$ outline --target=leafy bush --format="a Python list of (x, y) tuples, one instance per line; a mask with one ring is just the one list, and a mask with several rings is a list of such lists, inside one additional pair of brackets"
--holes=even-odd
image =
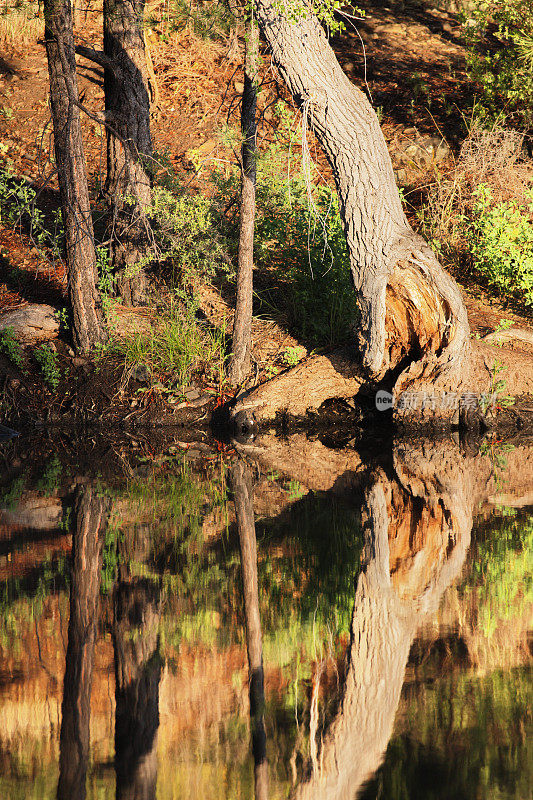
[(61, 373), (57, 361), (58, 357), (56, 351), (51, 348), (51, 346), (45, 343), (34, 349), (33, 354), (37, 362), (40, 366), (45, 382), (49, 385), (51, 389), (55, 390), (61, 377)]
[(467, 63), (472, 78), (481, 85), (485, 102), (490, 112), (501, 112), (503, 106), (506, 113), (514, 112), (527, 127), (533, 122), (533, 0), (474, 0), (465, 19), (464, 28), (468, 48)]
[(20, 343), (15, 336), (13, 327), (8, 325), (0, 334), (0, 352), (4, 353), (14, 365), (21, 369), (23, 368), (24, 361), (22, 348)]
[(503, 291), (517, 295), (528, 305), (533, 306), (533, 190), (527, 191), (522, 204), (515, 201), (493, 203), (491, 190), (485, 185), (480, 185), (474, 193), (475, 201), (473, 206), (471, 219), (465, 220), (466, 236), (469, 243), (474, 268), (487, 278), (490, 284)]
[(187, 193), (179, 187), (175, 187), (173, 192), (166, 188), (158, 187), (153, 190), (152, 204), (148, 214), (153, 228), (158, 259), (161, 261), (168, 260), (172, 267), (172, 277), (175, 284), (182, 284), (199, 279), (203, 280), (213, 278), (216, 273), (229, 272), (232, 266), (225, 241), (217, 225), (212, 201), (198, 192), (193, 194)]
[(37, 194), (30, 184), (26, 180), (15, 177), (11, 169), (0, 169), (0, 220), (3, 224), (24, 226), (38, 246), (49, 248), (56, 257), (60, 255), (63, 247), (64, 231), (60, 209), (53, 213), (52, 225), (47, 221), (43, 212), (36, 204)]

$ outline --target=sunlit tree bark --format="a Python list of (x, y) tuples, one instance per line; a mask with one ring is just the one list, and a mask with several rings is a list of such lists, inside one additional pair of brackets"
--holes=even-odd
[(106, 336), (98, 284), (97, 264), (81, 127), (71, 8), (69, 0), (44, 0), (45, 36), (50, 85), (50, 97), (54, 135), (54, 146), (65, 235), (69, 298), (72, 307), (74, 344), (83, 353), (105, 340)]
[(468, 382), (468, 371), (471, 352), (467, 314), (459, 289), (451, 277), (443, 270), (433, 252), (422, 238), (413, 231), (405, 216), (395, 182), (391, 161), (377, 116), (363, 92), (351, 83), (341, 68), (316, 17), (310, 12), (293, 21), (284, 15), (275, 0), (256, 0), (255, 5), (260, 27), (272, 52), (273, 60), (295, 100), (321, 144), (331, 165), (340, 202), (340, 211), (347, 242), (360, 315), (359, 342), (364, 367), (370, 376), (378, 377), (395, 368), (410, 367), (400, 378), (401, 390), (418, 381), (457, 388)]

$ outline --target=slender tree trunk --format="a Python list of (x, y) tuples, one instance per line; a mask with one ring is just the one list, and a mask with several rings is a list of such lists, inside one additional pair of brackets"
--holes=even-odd
[(240, 221), (237, 278), (237, 293), (233, 332), (232, 354), (229, 369), (229, 380), (232, 385), (240, 385), (249, 374), (251, 365), (251, 337), (253, 294), (253, 258), (255, 214), (256, 168), (256, 137), (257, 133), (256, 116), (259, 32), (255, 20), (250, 16), (246, 29), (245, 61), (241, 116), (241, 129), (244, 139), (242, 147), (242, 175)]
[(64, 681), (60, 741), (60, 770), (57, 794), (58, 800), (83, 800), (85, 793), (86, 774), (89, 754), (90, 715), (90, 704), (94, 650), (97, 631), (100, 579), (103, 545), (108, 513), (108, 501), (90, 487), (79, 488), (75, 506), (75, 527), (73, 533), (69, 628)]
[(457, 387), (465, 377), (465, 370), (470, 360), (469, 328), (466, 311), (457, 285), (445, 272), (424, 240), (412, 230), (404, 214), (396, 186), (390, 157), (377, 117), (365, 95), (344, 74), (317, 19), (311, 13), (292, 23), (282, 16), (274, 0), (255, 0), (257, 16), (262, 31), (272, 51), (273, 59), (292, 94), (324, 149), (333, 170), (360, 313), (359, 343), (365, 367), (371, 376), (379, 376), (396, 367), (415, 362), (401, 384), (402, 389), (415, 380), (426, 380), (432, 383), (439, 377)]
[(249, 685), (250, 713), (252, 733), (252, 747), (254, 762), (255, 796), (256, 800), (268, 800), (268, 765), (266, 755), (266, 737), (263, 714), (264, 710), (264, 680), (261, 624), (258, 593), (257, 552), (252, 486), (250, 468), (239, 462), (231, 467), (230, 479), (233, 491), (240, 546), (247, 647), (249, 670)]
[(156, 581), (129, 574), (128, 564), (145, 564), (149, 554), (150, 538), (144, 525), (126, 531), (120, 547), (120, 573), (114, 596), (114, 615), (113, 638), (115, 662), (115, 686), (116, 708), (115, 741), (116, 800), (155, 800), (157, 780), (157, 733), (159, 725), (159, 687), (161, 671), (161, 662), (159, 654), (159, 625), (161, 610), (160, 587)]
[(107, 130), (107, 190), (112, 208), (111, 251), (111, 263), (116, 274), (119, 293), (128, 305), (134, 304), (143, 298), (146, 286), (145, 272), (138, 262), (145, 254), (150, 240), (145, 210), (151, 203), (151, 170), (152, 144), (150, 129), (150, 95), (144, 36), (144, 0), (104, 0), (104, 54), (114, 68), (105, 68), (104, 83), (106, 117), (112, 128)]
[(85, 352), (106, 339), (100, 296), (97, 288), (98, 282), (95, 248), (78, 102), (78, 91), (70, 0), (44, 0), (45, 36), (50, 82), (50, 94), (54, 134), (55, 152), (65, 232), (69, 296), (73, 313), (74, 343), (81, 352)]

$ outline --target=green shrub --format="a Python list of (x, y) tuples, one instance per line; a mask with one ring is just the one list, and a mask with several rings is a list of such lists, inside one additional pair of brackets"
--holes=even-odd
[(56, 389), (61, 377), (61, 373), (57, 361), (58, 357), (56, 351), (49, 345), (45, 343), (34, 349), (33, 354), (41, 369), (44, 381), (49, 385), (52, 390)]
[(464, 30), (467, 43), (467, 64), (471, 76), (482, 88), (484, 101), (489, 111), (496, 114), (502, 111), (516, 114), (519, 120), (527, 126), (533, 123), (533, 0), (474, 0), (464, 21)]
[(526, 305), (533, 306), (533, 190), (526, 191), (523, 203), (516, 201), (493, 203), (491, 190), (485, 185), (480, 185), (474, 192), (475, 199), (470, 220), (465, 218), (463, 222), (474, 269), (487, 278), (490, 284), (507, 293), (512, 293), (523, 301)]
[(15, 336), (13, 326), (7, 326), (0, 334), (0, 352), (3, 352), (15, 366), (22, 370), (24, 361), (22, 347), (20, 343)]
[[(146, 211), (152, 229), (153, 246), (142, 261), (135, 265), (137, 269), (153, 262), (170, 265), (171, 271), (171, 283), (176, 287), (182, 287), (198, 281), (209, 281), (216, 275), (229, 273), (233, 267), (224, 237), (217, 222), (217, 211), (211, 199), (198, 192), (188, 193), (174, 181), (171, 189), (159, 186), (154, 188), (151, 207)], [(100, 269), (101, 275), (106, 275), (105, 270)]]

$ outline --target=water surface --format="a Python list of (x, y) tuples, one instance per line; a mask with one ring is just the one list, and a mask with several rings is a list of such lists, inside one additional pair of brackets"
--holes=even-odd
[(514, 798), (532, 798), (532, 656), (533, 446), (484, 444), (476, 453), (453, 442), (396, 443), (373, 449), (372, 441), (336, 451), (300, 434), (282, 440), (267, 436), (218, 454), (207, 446), (147, 441), (18, 440), (0, 445), (0, 797), (13, 798), (183, 798), (215, 800), (242, 798), (390, 798)]

